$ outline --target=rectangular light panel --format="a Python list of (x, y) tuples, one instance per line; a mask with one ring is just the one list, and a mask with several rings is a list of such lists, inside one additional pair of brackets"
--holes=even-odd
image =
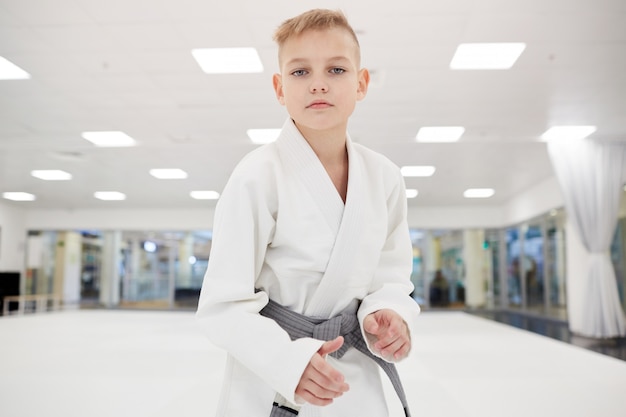
[(509, 69), (513, 66), (524, 50), (527, 44), (522, 43), (465, 43), (458, 46), (455, 54), (450, 64), (450, 68), (454, 70), (502, 70)]
[(490, 188), (475, 188), (471, 189), (468, 189), (464, 191), (463, 196), (466, 198), (487, 198), (491, 197), (495, 194), (495, 190)]
[(112, 191), (99, 191), (94, 193), (94, 197), (101, 200), (108, 201), (119, 201), (124, 200), (126, 199), (126, 195), (120, 192)]
[(247, 134), (250, 140), (255, 144), (263, 144), (270, 143), (276, 141), (281, 132), (281, 129), (248, 129)]
[(198, 48), (192, 50), (192, 55), (205, 73), (210, 74), (230, 74), (253, 73), (259, 73), (263, 72), (263, 66), (257, 50), (251, 47), (244, 47), (242, 48)]
[(219, 192), (215, 191), (208, 190), (206, 191), (192, 191), (191, 190), (190, 195), (193, 199), (202, 200), (215, 200), (219, 199), (220, 195)]
[(186, 172), (180, 169), (152, 169), (148, 172), (156, 178), (161, 179), (184, 179), (188, 176)]
[(458, 141), (465, 131), (464, 127), (456, 126), (435, 126), (431, 127), (421, 127), (418, 132), (416, 138), (417, 142), (430, 142), (434, 143), (453, 142)]
[(36, 196), (32, 194), (24, 192), (3, 192), (2, 197), (5, 199), (15, 201), (32, 201), (36, 200)]
[(91, 131), (87, 132), (83, 132), (81, 136), (96, 146), (101, 147), (128, 147), (136, 145), (136, 141), (125, 133), (120, 131)]
[(61, 170), (34, 170), (30, 172), (32, 176), (39, 179), (51, 181), (67, 180), (71, 180), (73, 176), (69, 173)]
[(541, 139), (545, 141), (554, 140), (571, 140), (582, 139), (590, 135), (596, 131), (596, 126), (553, 126), (547, 130), (543, 135), (542, 133)]
[(401, 172), (404, 177), (429, 177), (433, 175), (436, 170), (434, 166), (401, 166)]
[(416, 189), (406, 189), (406, 197), (410, 199), (412, 198), (416, 198), (418, 195), (418, 190)]
[(15, 80), (30, 79), (31, 75), (10, 61), (0, 55), (0, 80)]

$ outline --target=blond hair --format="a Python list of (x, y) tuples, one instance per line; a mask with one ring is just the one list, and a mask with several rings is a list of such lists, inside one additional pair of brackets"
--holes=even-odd
[(292, 18), (285, 20), (277, 29), (274, 34), (273, 39), (278, 45), (279, 49), (279, 56), (285, 42), (291, 38), (296, 37), (309, 30), (327, 30), (337, 28), (346, 30), (354, 40), (356, 45), (357, 58), (360, 60), (360, 47), (358, 39), (355, 32), (342, 12), (325, 9), (313, 9)]

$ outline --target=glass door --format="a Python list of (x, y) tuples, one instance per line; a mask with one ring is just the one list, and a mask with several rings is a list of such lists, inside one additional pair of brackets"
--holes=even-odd
[(522, 286), (525, 292), (525, 304), (527, 308), (534, 309), (543, 309), (544, 305), (544, 255), (543, 251), (544, 241), (541, 224), (530, 224), (525, 227), (524, 241), (523, 245), (524, 249), (521, 255), (521, 275), (523, 279)]
[(195, 231), (193, 232), (186, 232), (181, 235), (179, 241), (179, 247), (176, 260), (175, 279), (175, 288), (174, 303), (177, 308), (184, 308), (195, 309), (197, 306), (204, 276), (207, 269), (212, 240), (212, 231)]
[(502, 307), (502, 295), (505, 294), (506, 288), (505, 281), (502, 277), (502, 260), (504, 259), (502, 255), (502, 233), (497, 229), (487, 229), (485, 232), (485, 240), (484, 244), (485, 254), (485, 268), (487, 272), (488, 279), (487, 286), (487, 307), (492, 308), (496, 306)]
[(413, 264), (411, 276), (411, 281), (414, 285), (414, 289), (411, 295), (419, 305), (426, 305), (428, 298), (426, 295), (427, 288), (424, 258), (424, 254), (426, 253), (426, 245), (425, 232), (411, 228), (410, 233), (413, 250)]
[(102, 262), (102, 251), (103, 239), (99, 234), (83, 232), (82, 237), (81, 266), (81, 304), (91, 304), (98, 303), (100, 291), (100, 285)]
[(623, 307), (626, 311), (626, 229), (626, 217), (622, 217), (618, 221), (613, 241), (610, 248), (611, 258), (614, 267), (617, 283), (618, 294)]
[(546, 298), (549, 311), (551, 315), (561, 318), (566, 318), (566, 269), (565, 230), (564, 225), (565, 217), (563, 209), (552, 211), (546, 221), (546, 256), (545, 261), (546, 265), (545, 269), (546, 273), (545, 282)]
[(521, 276), (522, 272), (520, 256), (521, 255), (520, 244), (520, 235), (518, 227), (512, 227), (506, 229), (505, 233), (506, 243), (507, 281), (508, 306), (512, 307), (521, 307), (523, 294)]
[(170, 232), (123, 232), (124, 243), (122, 277), (122, 304), (150, 308), (196, 308), (211, 249), (212, 235), (211, 231), (182, 231)]
[(124, 243), (122, 258), (122, 290), (121, 305), (129, 307), (150, 308), (167, 308), (172, 306), (174, 297), (174, 288), (176, 253), (178, 246), (178, 241), (164, 232), (153, 233), (141, 232), (124, 232), (122, 239)]

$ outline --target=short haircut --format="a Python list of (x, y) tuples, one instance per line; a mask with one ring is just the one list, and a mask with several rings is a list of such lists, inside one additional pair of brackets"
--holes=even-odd
[(273, 39), (278, 45), (279, 49), (279, 56), (283, 46), (289, 38), (296, 37), (309, 30), (327, 30), (337, 28), (346, 30), (355, 41), (357, 58), (360, 62), (360, 47), (358, 39), (355, 32), (349, 23), (346, 17), (341, 11), (337, 11), (325, 9), (313, 9), (292, 18), (285, 20), (277, 29), (274, 34)]

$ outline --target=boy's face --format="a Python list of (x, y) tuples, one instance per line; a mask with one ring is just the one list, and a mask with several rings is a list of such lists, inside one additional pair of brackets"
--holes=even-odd
[(369, 80), (369, 75), (366, 69), (359, 69), (358, 49), (354, 40), (347, 31), (338, 28), (327, 30), (309, 30), (296, 37), (287, 40), (283, 45), (279, 58), (281, 74), (274, 74), (273, 82), (277, 97), (280, 103), (286, 106), (288, 113), (300, 128), (326, 131), (336, 129), (344, 135), (348, 120), (355, 107), (357, 101), (365, 97)]

